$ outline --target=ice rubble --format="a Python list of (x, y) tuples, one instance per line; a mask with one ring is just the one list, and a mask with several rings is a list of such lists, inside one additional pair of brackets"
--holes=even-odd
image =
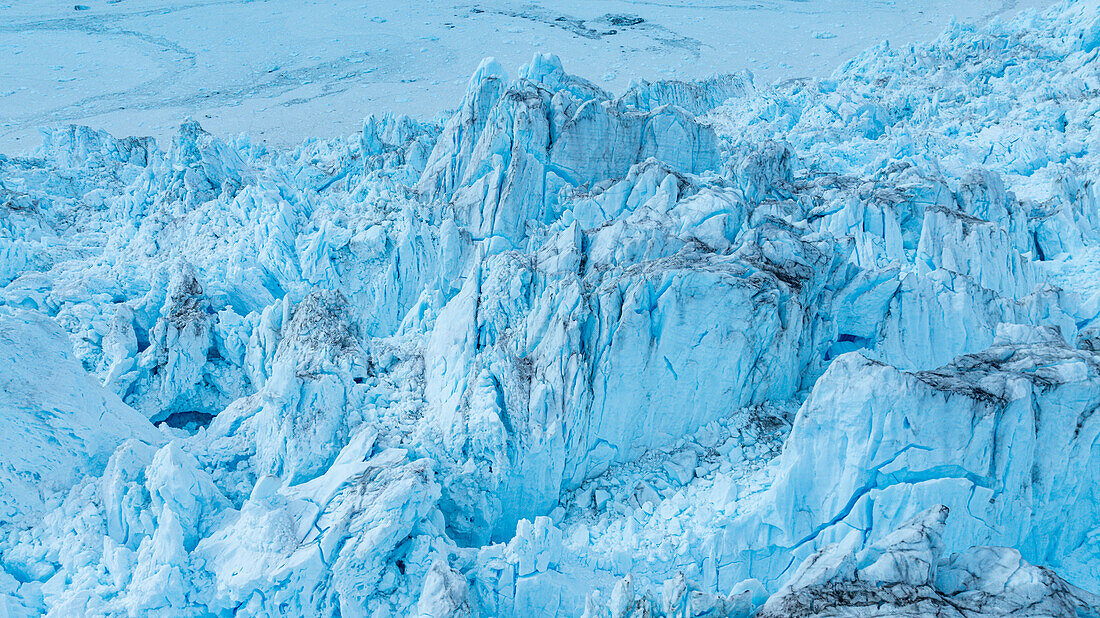
[(698, 83), (640, 83), (618, 98), (566, 73), (553, 56), (539, 55), (512, 80), (493, 60), (479, 66), (454, 114), (440, 125), (399, 117), (368, 118), (360, 135), (283, 152), (212, 136), (188, 121), (168, 147), (73, 126), (49, 132), (37, 158), (0, 158), (1, 347), (5, 358), (2, 565), (0, 594), (8, 614), (521, 616), (984, 615), (1023, 610), (1056, 616), (1095, 615), (1100, 553), (1100, 198), (1094, 185), (1100, 6), (1084, 0), (981, 30), (955, 24), (935, 43), (899, 50), (879, 45), (826, 79), (764, 86), (738, 74)]

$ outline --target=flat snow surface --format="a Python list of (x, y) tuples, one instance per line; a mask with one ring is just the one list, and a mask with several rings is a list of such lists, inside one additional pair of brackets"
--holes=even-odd
[(567, 70), (618, 93), (633, 79), (686, 79), (750, 69), (762, 81), (800, 77), (824, 77), (864, 48), (885, 38), (896, 46), (934, 38), (953, 18), (980, 23), (1027, 8), (1049, 6), (1051, 0), (928, 0), (920, 2), (877, 0), (591, 1), (381, 1), (220, 0), (12, 0), (0, 2), (0, 152), (31, 152), (42, 142), (37, 127), (77, 122), (123, 135), (170, 136), (181, 120), (190, 115), (215, 134), (249, 133), (257, 140), (280, 146), (294, 145), (307, 137), (331, 138), (358, 131), (366, 114), (390, 111), (428, 118), (455, 105), (469, 76), (483, 57), (493, 56), (512, 71), (538, 50), (559, 54)]

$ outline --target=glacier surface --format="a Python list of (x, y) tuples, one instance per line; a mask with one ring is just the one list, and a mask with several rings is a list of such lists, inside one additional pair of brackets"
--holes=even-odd
[(954, 24), (932, 44), (871, 48), (827, 79), (761, 84), (746, 72), (695, 82), (639, 82), (617, 97), (567, 72), (555, 55), (538, 54), (512, 77), (491, 58), (478, 67), (453, 115), (438, 124), (396, 115), (370, 116), (356, 135), (276, 152), (242, 137), (222, 140), (189, 120), (167, 145), (73, 126), (50, 131), (36, 157), (0, 157), (0, 596), (0, 614), (33, 615), (659, 616), (1100, 616), (1100, 190), (1093, 181), (1100, 168), (1100, 2), (1080, 0), (983, 27)]

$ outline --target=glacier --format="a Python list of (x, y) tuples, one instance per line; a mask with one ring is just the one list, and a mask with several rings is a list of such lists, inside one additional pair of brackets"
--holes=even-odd
[(74, 126), (49, 129), (36, 156), (0, 156), (0, 489), (0, 613), (5, 615), (746, 617), (797, 616), (1100, 616), (1100, 189), (1096, 115), (1100, 105), (1100, 1), (1078, 0), (979, 27), (955, 23), (932, 43), (871, 48), (826, 79), (763, 84), (746, 72), (697, 81), (637, 82), (617, 96), (571, 74), (554, 55), (538, 54), (512, 76), (492, 58), (479, 65), (452, 114), (437, 123), (400, 115), (370, 116), (356, 135), (276, 151), (245, 137), (219, 138), (189, 119), (167, 145)]

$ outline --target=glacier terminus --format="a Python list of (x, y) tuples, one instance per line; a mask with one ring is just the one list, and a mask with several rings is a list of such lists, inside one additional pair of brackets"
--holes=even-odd
[(519, 68), (483, 60), (448, 113), (434, 120), (394, 113), (370, 115), (351, 136), (283, 148), (207, 132), (196, 119), (182, 122), (170, 140), (113, 135), (77, 124), (50, 128), (34, 155), (0, 155), (0, 616), (272, 616), (690, 618), (1100, 616), (1100, 0), (1069, 0), (975, 26), (955, 21), (933, 42), (873, 46), (825, 77), (768, 82), (742, 70), (698, 80), (637, 81), (617, 94), (575, 75), (557, 55), (539, 52)]

